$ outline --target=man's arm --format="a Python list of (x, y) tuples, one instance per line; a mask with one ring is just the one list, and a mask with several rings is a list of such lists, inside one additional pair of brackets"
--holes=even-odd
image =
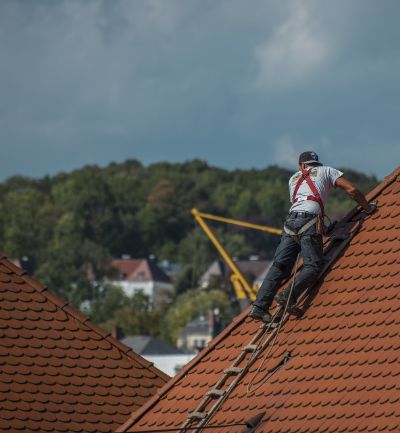
[(369, 204), (365, 197), (357, 187), (356, 187), (349, 181), (342, 176), (336, 180), (335, 185), (339, 187), (344, 190), (347, 194), (361, 206), (367, 214), (373, 213), (376, 208), (376, 205), (372, 206)]

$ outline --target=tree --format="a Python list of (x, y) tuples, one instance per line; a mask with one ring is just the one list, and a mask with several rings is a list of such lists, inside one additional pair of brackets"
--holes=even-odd
[(107, 284), (99, 287), (100, 290), (97, 291), (97, 297), (90, 302), (89, 313), (90, 319), (96, 323), (105, 323), (111, 318), (113, 318), (116, 311), (121, 310), (124, 306), (129, 305), (130, 301), (121, 288), (117, 286)]
[[(228, 170), (209, 166), (206, 162), (197, 160), (174, 164), (165, 162), (144, 166), (135, 159), (120, 164), (112, 163), (108, 167), (86, 166), (76, 171), (35, 179), (15, 176), (0, 184), (0, 238), (2, 251), (14, 259), (27, 255), (36, 266), (35, 276), (78, 308), (85, 299), (105, 302), (104, 310), (98, 311), (95, 320), (111, 326), (109, 320), (117, 321), (116, 311), (127, 332), (139, 332), (177, 334), (172, 316), (168, 316), (172, 331), (163, 328), (166, 307), (149, 311), (142, 305), (132, 304), (115, 293), (108, 298), (91, 280), (101, 280), (107, 273), (111, 258), (127, 253), (134, 257), (145, 257), (152, 253), (161, 258), (180, 263), (184, 270), (178, 281), (178, 295), (197, 286), (200, 276), (219, 255), (200, 228), (196, 225), (190, 212), (193, 207), (205, 211), (263, 224), (280, 227), (289, 207), (287, 182), (291, 172), (273, 165), (260, 170)], [(251, 253), (270, 259), (279, 239), (277, 236), (213, 223), (212, 227), (217, 233), (223, 244), (232, 256), (245, 257)], [(354, 206), (353, 202), (336, 189), (328, 202), (327, 213), (337, 219)], [(377, 179), (352, 170), (343, 170), (346, 176), (364, 192), (376, 185)]]
[[(85, 237), (84, 232), (85, 221), (78, 216), (69, 211), (61, 216), (55, 225), (54, 230), (54, 235), (46, 249), (47, 260), (39, 264), (36, 274), (45, 284), (59, 295), (71, 302), (73, 306), (78, 307), (82, 301), (92, 299), (93, 295), (93, 290), (91, 280), (100, 280), (104, 275), (111, 258), (106, 248)], [(90, 270), (92, 275), (88, 274)]]
[(2, 205), (3, 210), (2, 215), (4, 227), (3, 228), (3, 251), (12, 258), (19, 258), (23, 256), (29, 256), (33, 263), (38, 263), (39, 259), (43, 259), (43, 251), (47, 241), (52, 237), (52, 227), (55, 217), (50, 208), (48, 199), (45, 194), (31, 187), (26, 187), (8, 192), (4, 197)]
[(105, 296), (103, 302), (95, 302), (92, 309), (91, 316), (94, 320), (100, 322), (103, 327), (111, 332), (115, 326), (119, 326), (125, 336), (132, 335), (149, 335), (158, 336), (160, 333), (162, 319), (164, 312), (163, 308), (155, 309), (152, 308), (149, 298), (144, 293), (140, 291), (136, 293), (131, 297), (126, 297), (119, 287), (109, 287)]

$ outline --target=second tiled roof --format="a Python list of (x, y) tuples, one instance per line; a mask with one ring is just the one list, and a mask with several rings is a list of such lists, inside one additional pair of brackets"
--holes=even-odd
[(108, 432), (114, 429), (126, 419), (132, 408), (139, 408), (168, 380), (167, 376), (77, 312), (3, 257), (0, 261), (0, 430), (12, 431), (69, 432)]

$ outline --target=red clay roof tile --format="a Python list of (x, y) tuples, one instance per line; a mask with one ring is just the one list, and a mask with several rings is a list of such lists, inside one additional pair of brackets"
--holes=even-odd
[[(284, 325), (268, 357), (261, 366), (267, 347), (207, 422), (213, 426), (245, 422), (256, 415), (265, 412), (255, 432), (355, 432), (400, 431), (400, 321), (399, 317), (400, 305), (400, 235), (400, 167), (369, 194), (369, 199), (378, 200), (379, 211), (366, 219), (343, 253), (321, 280), (318, 293), (301, 319), (290, 318)], [(195, 412), (207, 393), (222, 379), (224, 371), (232, 364), (259, 329), (260, 325), (248, 319), (245, 311), (202, 352), (124, 424), (118, 431), (143, 431), (174, 426), (179, 431), (191, 412)], [(291, 359), (266, 382), (249, 394), (246, 387), (260, 367), (259, 381), (281, 361), (287, 352), (291, 352)], [(244, 432), (244, 426), (213, 428), (215, 432)], [(359, 219), (359, 210), (354, 210), (346, 217), (348, 221)], [(214, 402), (205, 402), (203, 410), (208, 411)], [(248, 357), (238, 365), (245, 367)]]
[(130, 349), (111, 337), (108, 333), (90, 322), (86, 317), (70, 308), (65, 302), (49, 292), (36, 281), (2, 256), (0, 263), (0, 430), (16, 431), (77, 432), (108, 432), (113, 430), (127, 418), (133, 405), (138, 408), (147, 400), (167, 381), (168, 377)]

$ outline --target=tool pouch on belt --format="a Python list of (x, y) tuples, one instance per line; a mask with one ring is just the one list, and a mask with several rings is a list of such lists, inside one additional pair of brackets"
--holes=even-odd
[(325, 228), (324, 219), (322, 215), (320, 215), (317, 217), (316, 226), (316, 233), (321, 235), (322, 237), (325, 233)]

